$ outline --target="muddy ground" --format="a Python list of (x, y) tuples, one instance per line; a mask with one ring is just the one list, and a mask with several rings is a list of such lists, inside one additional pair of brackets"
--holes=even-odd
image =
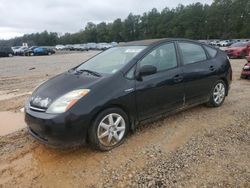
[[(59, 150), (47, 148), (33, 140), (27, 133), (26, 129), (4, 136), (0, 137), (0, 187), (250, 187), (250, 84), (250, 80), (239, 80), (241, 70), (246, 60), (231, 60), (234, 76), (230, 92), (223, 106), (219, 108), (209, 108), (202, 105), (192, 108), (139, 128), (134, 134), (130, 134), (123, 145), (109, 152), (97, 152), (87, 146), (68, 150)], [(95, 54), (96, 52), (88, 52), (44, 57), (20, 57), (0, 59), (0, 106), (0, 111), (18, 111), (22, 106), (28, 94), (36, 85), (52, 76), (78, 64), (86, 58)], [(6, 124), (1, 122), (1, 127)]]
[[(90, 51), (90, 52), (58, 54), (50, 56), (23, 57), (4, 58), (0, 58), (0, 111), (7, 111), (9, 110), (14, 111), (19, 108), (23, 106), (23, 102), (27, 97), (32, 90), (38, 85), (52, 77), (67, 70), (76, 66), (83, 62), (87, 59), (100, 52), (98, 51)], [(15, 98), (15, 100), (12, 99)]]

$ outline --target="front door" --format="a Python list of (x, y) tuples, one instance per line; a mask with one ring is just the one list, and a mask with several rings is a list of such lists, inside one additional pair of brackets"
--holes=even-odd
[(141, 67), (145, 65), (154, 65), (157, 69), (157, 73), (152, 75), (142, 77), (141, 80), (136, 80), (136, 98), (138, 117), (139, 120), (143, 120), (147, 119), (164, 112), (174, 110), (172, 109), (183, 107), (183, 102), (184, 92), (182, 68), (179, 66), (176, 54), (176, 49), (174, 43), (167, 43), (158, 47), (151, 52), (147, 55), (139, 62), (137, 66), (137, 71)]

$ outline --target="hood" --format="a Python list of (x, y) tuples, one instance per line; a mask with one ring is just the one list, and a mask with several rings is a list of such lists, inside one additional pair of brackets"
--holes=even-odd
[(64, 73), (57, 76), (49, 80), (38, 87), (32, 95), (30, 101), (30, 105), (40, 108), (46, 108), (54, 101), (65, 94), (73, 90), (78, 89), (90, 89), (94, 87), (95, 84), (105, 78), (103, 77), (97, 77), (84, 72), (85, 73), (78, 74), (73, 71), (69, 71), (71, 72)]

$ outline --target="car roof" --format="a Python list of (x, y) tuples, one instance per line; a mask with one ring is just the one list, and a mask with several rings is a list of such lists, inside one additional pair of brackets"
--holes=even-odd
[(148, 40), (133, 41), (129, 42), (119, 43), (118, 47), (119, 46), (149, 46), (165, 40), (167, 39), (146, 39)]
[(180, 38), (162, 38), (160, 39), (149, 39), (145, 40), (135, 41), (120, 43), (119, 44), (118, 46), (150, 46), (162, 43), (162, 42), (175, 41), (173, 40), (186, 41), (200, 43), (200, 42), (188, 39)]

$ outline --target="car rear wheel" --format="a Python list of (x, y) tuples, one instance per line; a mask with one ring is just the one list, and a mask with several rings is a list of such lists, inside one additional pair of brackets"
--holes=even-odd
[(222, 80), (217, 81), (214, 85), (211, 93), (210, 96), (209, 103), (208, 101), (207, 105), (213, 107), (218, 107), (222, 105), (224, 101), (225, 100), (227, 87), (224, 81)]
[(8, 56), (11, 57), (14, 55), (11, 53), (9, 53)]
[(93, 123), (89, 130), (89, 141), (92, 146), (96, 149), (103, 151), (108, 151), (122, 144), (123, 143), (128, 132), (129, 122), (128, 118), (125, 112), (118, 108), (109, 108), (100, 113), (96, 118)]
[(242, 52), (241, 55), (240, 59), (241, 58), (244, 59), (247, 55), (247, 53), (246, 52)]
[(53, 54), (50, 52), (48, 52), (49, 57), (51, 55)]

